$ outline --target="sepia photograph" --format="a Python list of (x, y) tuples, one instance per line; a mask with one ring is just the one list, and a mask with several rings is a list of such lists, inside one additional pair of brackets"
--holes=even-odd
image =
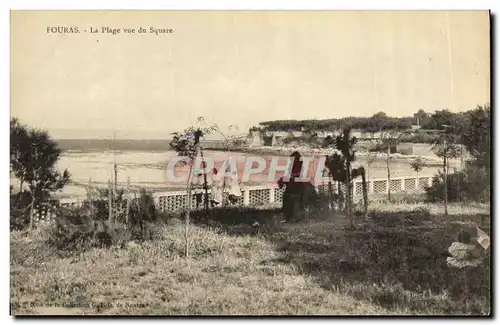
[(491, 218), (492, 214), (491, 42), (492, 14), (487, 10), (23, 10), (10, 10), (10, 316), (492, 316)]

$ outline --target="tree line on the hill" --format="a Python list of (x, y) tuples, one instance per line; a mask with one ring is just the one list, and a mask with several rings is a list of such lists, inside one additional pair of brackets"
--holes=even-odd
[[(412, 125), (419, 125), (422, 130), (443, 130), (446, 125), (453, 126), (455, 133), (460, 133), (462, 129), (466, 128), (470, 120), (470, 115), (475, 109), (463, 112), (454, 113), (447, 109), (437, 110), (433, 113), (426, 112), (421, 109), (412, 115), (414, 116), (400, 117), (391, 117), (383, 112), (379, 112), (370, 117), (346, 117), (338, 119), (327, 119), (319, 120), (315, 119), (305, 120), (278, 120), (259, 122), (260, 127), (252, 127), (250, 130), (262, 129), (266, 131), (299, 131), (303, 130), (312, 132), (317, 131), (326, 131), (339, 130), (348, 127), (352, 129), (360, 129), (368, 132), (372, 132), (392, 130), (403, 130), (410, 129)], [(476, 108), (489, 109), (489, 104), (482, 106)]]

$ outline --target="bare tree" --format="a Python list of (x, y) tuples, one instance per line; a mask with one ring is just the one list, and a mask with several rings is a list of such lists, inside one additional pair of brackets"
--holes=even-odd
[[(175, 150), (181, 156), (185, 156), (189, 158), (189, 168), (187, 184), (186, 183), (187, 201), (185, 223), (185, 256), (189, 257), (189, 229), (192, 192), (192, 184), (194, 164), (196, 158), (201, 152), (202, 163), (204, 163), (203, 149), (201, 143), (202, 138), (207, 135), (215, 132), (221, 135), (224, 139), (225, 146), (229, 152), (230, 141), (216, 124), (210, 125), (207, 123), (203, 117), (198, 117), (194, 125), (189, 127), (182, 132), (175, 132), (173, 139), (170, 143), (171, 148)], [(205, 193), (205, 208), (208, 208), (208, 184), (205, 170), (203, 182)]]
[(391, 153), (391, 149), (397, 146), (399, 143), (402, 133), (396, 130), (395, 131), (385, 132), (380, 137), (375, 149), (377, 151), (385, 154), (385, 158), (387, 173), (388, 201), (391, 202), (391, 172), (390, 163), (392, 159)]
[(370, 180), (371, 173), (370, 175), (370, 169), (373, 163), (375, 162), (378, 155), (378, 152), (369, 150), (366, 155), (366, 177), (369, 181)]
[(448, 178), (449, 160), (454, 158), (458, 158), (461, 153), (461, 149), (457, 142), (457, 137), (446, 129), (438, 141), (434, 143), (432, 147), (435, 154), (439, 157), (443, 159), (443, 171), (444, 193), (444, 209), (445, 215), (448, 215)]

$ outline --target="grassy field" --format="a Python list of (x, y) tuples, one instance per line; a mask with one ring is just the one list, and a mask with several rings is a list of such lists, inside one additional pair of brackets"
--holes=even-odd
[(191, 257), (183, 257), (184, 226), (176, 219), (158, 228), (154, 240), (141, 243), (130, 243), (122, 248), (117, 247), (96, 249), (62, 258), (46, 247), (47, 231), (42, 227), (29, 234), (14, 231), (11, 235), (11, 296), (12, 312), (17, 315), (49, 314), (152, 315), (340, 315), (466, 314), (485, 315), (490, 311), (489, 263), (467, 271), (467, 291), (464, 290), (464, 272), (448, 268), (443, 255), (461, 229), (474, 230), (476, 225), (483, 223), (483, 229), (489, 231), (489, 205), (450, 205), (450, 216), (444, 216), (442, 206), (425, 204), (390, 204), (374, 203), (368, 220), (358, 216), (355, 229), (350, 229), (344, 215), (329, 215), (294, 224), (281, 224), (275, 210), (241, 211), (233, 213), (246, 213), (248, 222), (257, 219), (264, 223), (259, 234), (251, 235), (245, 229), (231, 224), (231, 215), (227, 222), (193, 225), (191, 229)]

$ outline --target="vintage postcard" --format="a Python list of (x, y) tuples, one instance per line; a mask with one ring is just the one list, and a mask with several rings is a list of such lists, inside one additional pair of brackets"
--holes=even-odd
[(10, 315), (208, 315), (330, 315), (334, 316), (397, 315), (491, 315), (491, 116), (490, 11), (29, 11), (15, 10), (10, 13), (11, 97), (10, 122)]

